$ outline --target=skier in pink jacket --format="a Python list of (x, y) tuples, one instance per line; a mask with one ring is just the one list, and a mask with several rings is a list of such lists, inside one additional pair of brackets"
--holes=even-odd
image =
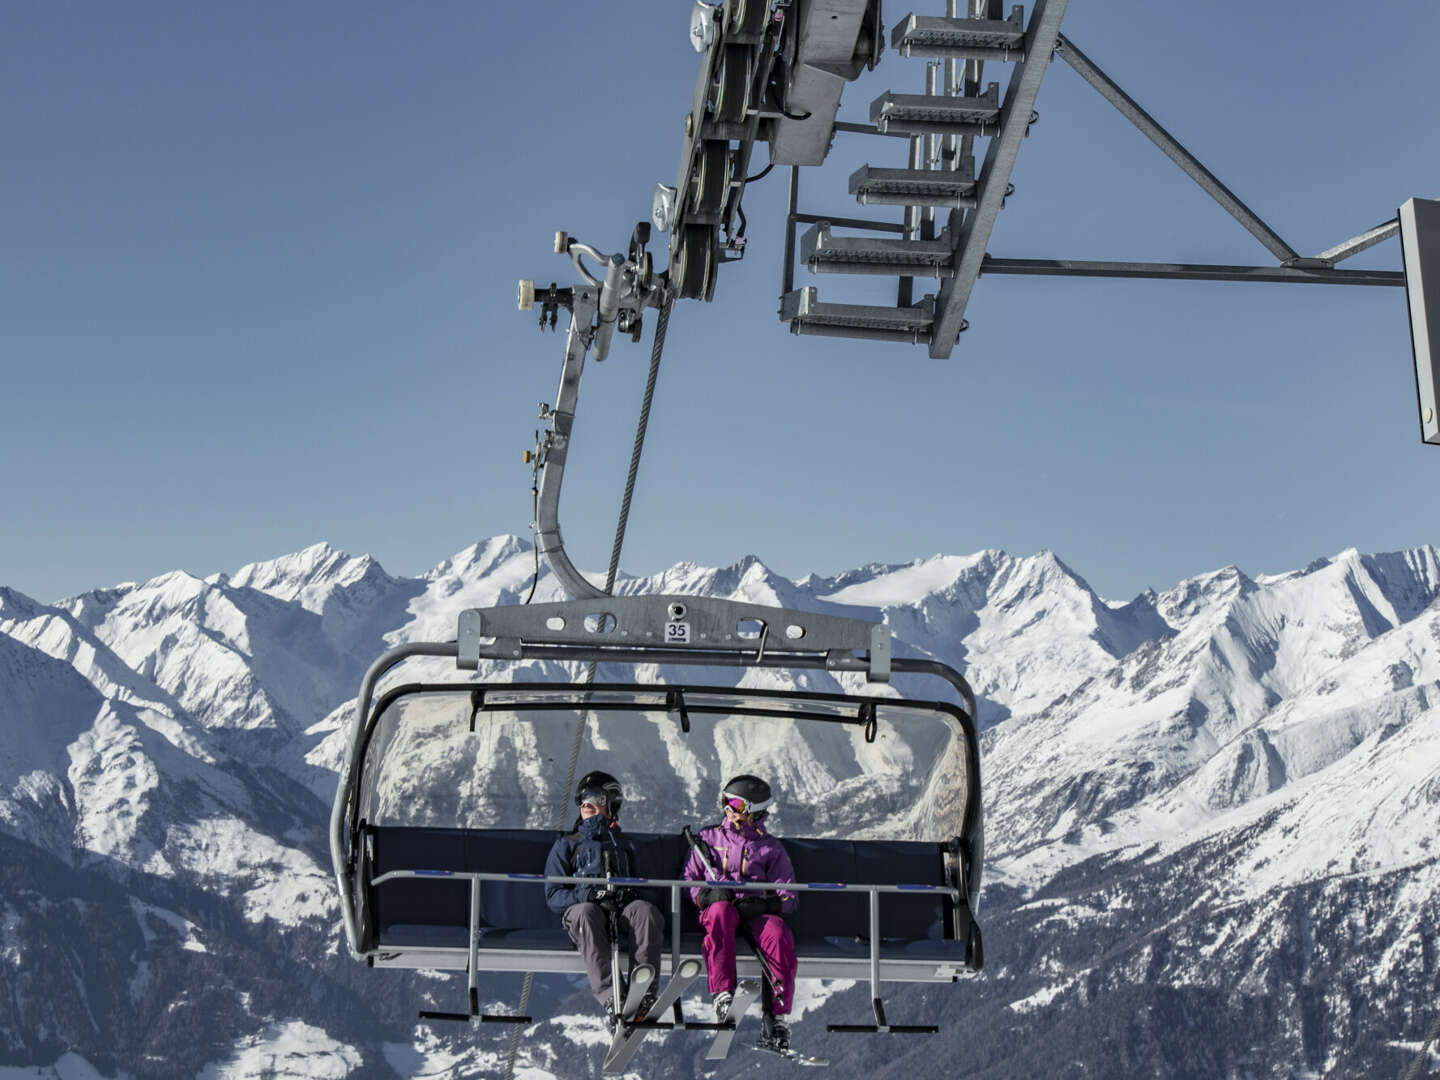
[[(689, 890), (705, 933), (703, 947), (717, 1022), (726, 1021), (736, 985), (736, 935), (743, 928), (756, 944), (773, 977), (769, 1004), (763, 1017), (765, 1039), (774, 1049), (789, 1050), (789, 1030), (785, 1019), (792, 1007), (797, 964), (794, 936), (782, 916), (793, 913), (798, 905), (798, 893), (788, 890), (735, 890), (708, 884)], [(794, 869), (781, 841), (767, 832), (763, 823), (774, 801), (768, 783), (750, 774), (741, 774), (725, 785), (720, 797), (724, 821), (701, 830), (700, 844), (707, 846), (718, 881), (795, 882)], [(708, 881), (701, 851), (692, 850), (681, 875), (685, 880)]]

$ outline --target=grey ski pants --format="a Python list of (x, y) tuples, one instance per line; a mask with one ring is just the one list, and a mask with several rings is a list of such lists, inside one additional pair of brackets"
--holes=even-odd
[[(603, 1005), (611, 999), (611, 944), (606, 910), (597, 903), (583, 902), (568, 906), (562, 917), (562, 923), (581, 954), (592, 992)], [(617, 914), (621, 932), (629, 931), (631, 964), (644, 963), (654, 967), (658, 976), (663, 934), (663, 915), (652, 902), (637, 899), (630, 902)]]

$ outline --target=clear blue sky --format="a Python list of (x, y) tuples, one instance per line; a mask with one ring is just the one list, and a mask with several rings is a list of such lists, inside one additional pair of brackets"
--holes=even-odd
[[(671, 183), (698, 59), (687, 43), (688, 2), (334, 4), (11, 4), (0, 41), (0, 521), (0, 581), (43, 600), (179, 568), (206, 575), (324, 540), (415, 575), (481, 536), (530, 530), (529, 473), (520, 458), (555, 387), (562, 345), (513, 308), (516, 278), (571, 279), (549, 243), (559, 227), (602, 248), (622, 247), (660, 178)], [(1420, 444), (1402, 290), (988, 277), (977, 284), (962, 345), (943, 363), (916, 347), (791, 337), (776, 316), (785, 181), (779, 169), (747, 195), (751, 252), (722, 273), (714, 304), (682, 303), (675, 312), (623, 567), (644, 574), (685, 559), (716, 566), (752, 553), (787, 575), (998, 546), (1020, 555), (1050, 547), (1112, 600), (1234, 562), (1253, 574), (1291, 569), (1350, 545), (1378, 551), (1440, 541), (1440, 450)], [(1440, 6), (1428, 0), (1169, 3), (1072, 0), (1064, 31), (1297, 249), (1313, 254), (1388, 218), (1409, 195), (1439, 196)], [(1271, 263), (1271, 256), (1062, 63), (1051, 67), (990, 251), (999, 256)], [(561, 521), (578, 564), (604, 569), (649, 351), (648, 339), (588, 368)], [(898, 142), (840, 135), (831, 165), (806, 176), (802, 208), (855, 215), (844, 181), (855, 164), (900, 165)], [(841, 116), (858, 120), (882, 90), (918, 91), (924, 64), (891, 54), (847, 94)], [(824, 300), (880, 287), (827, 276), (814, 279)], [(1394, 239), (1347, 265), (1399, 268)]]

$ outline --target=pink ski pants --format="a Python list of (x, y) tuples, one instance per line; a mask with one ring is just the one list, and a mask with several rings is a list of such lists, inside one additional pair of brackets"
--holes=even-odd
[[(741, 918), (732, 902), (718, 901), (699, 911), (699, 920), (704, 930), (703, 952), (707, 966), (708, 988), (711, 995), (736, 988), (736, 938)], [(746, 926), (775, 977), (773, 996), (774, 1014), (783, 1015), (790, 1013), (798, 964), (792, 932), (781, 916), (766, 914), (748, 920)]]

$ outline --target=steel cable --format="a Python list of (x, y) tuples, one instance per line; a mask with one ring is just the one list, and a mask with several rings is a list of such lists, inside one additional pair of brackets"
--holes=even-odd
[(634, 489), (645, 438), (662, 354), (668, 329), (668, 323), (674, 297), (672, 293), (666, 299), (658, 314), (649, 370), (618, 519), (606, 580), (605, 593), (612, 594), (627, 526)]
[(1440, 1035), (1440, 1016), (1437, 1016), (1428, 1033), (1418, 1053), (1406, 1073), (1405, 1080), (1414, 1080), (1419, 1074), (1430, 1047)]

